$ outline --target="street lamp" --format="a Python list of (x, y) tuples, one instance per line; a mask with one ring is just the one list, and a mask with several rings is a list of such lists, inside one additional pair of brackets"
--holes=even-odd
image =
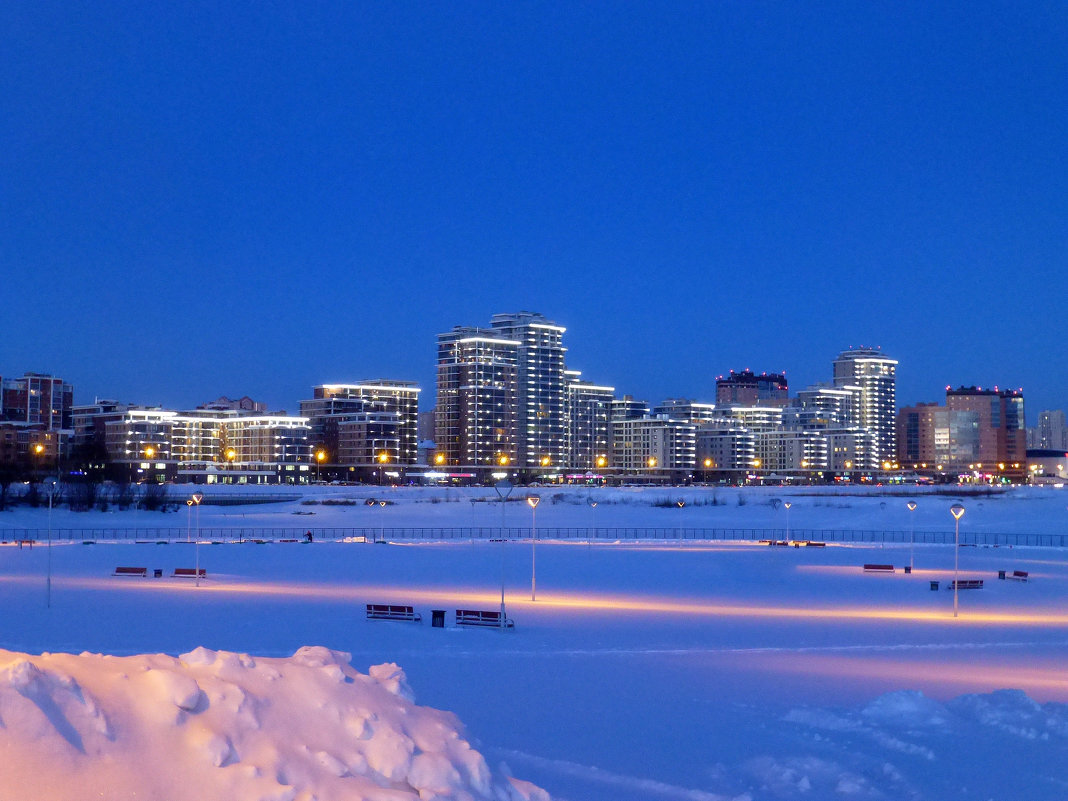
[(200, 505), (204, 496), (200, 493), (196, 493), (191, 496), (191, 500), (196, 506), (197, 538), (195, 545), (195, 586), (199, 588), (199, 580), (200, 576), (199, 565), (199, 542), (201, 537), (200, 518)]
[(53, 498), (57, 481), (55, 478), (50, 478), (45, 483), (49, 487), (48, 500), (48, 519), (47, 562), (46, 595), (46, 604), (49, 609), (51, 605), (51, 551), (52, 529), (52, 518)]
[(190, 499), (186, 501), (187, 507), (187, 543), (191, 541), (191, 532), (192, 512), (192, 508), (194, 504), (193, 500)]
[(907, 506), (910, 513), (910, 561), (909, 572), (911, 573), (914, 567), (914, 516), (912, 513), (917, 509), (917, 503), (913, 501), (908, 501)]
[(326, 458), (326, 453), (323, 449), (316, 450), (315, 456), (317, 464), (316, 477), (317, 484), (321, 481), (321, 464)]
[(959, 521), (966, 509), (960, 504), (955, 504), (951, 507), (950, 511), (955, 520), (954, 579), (954, 609), (953, 614), (954, 618), (958, 617), (958, 577), (959, 555)]
[[(505, 628), (506, 615), (505, 610), (505, 539), (504, 535), (506, 502), (514, 487), (511, 481), (504, 479), (496, 482), (493, 487), (498, 495), (501, 506), (501, 531), (500, 535), (501, 549), (501, 599), (500, 622), (501, 629)], [(501, 456), (502, 459), (507, 460), (507, 456)]]
[(231, 474), (229, 479), (229, 483), (233, 484), (233, 477), (232, 475), (234, 464), (237, 454), (236, 450), (232, 447), (228, 447), (225, 451), (224, 455), (229, 463), (229, 471)]
[(446, 457), (444, 453), (437, 453), (435, 456), (435, 464), (439, 466), (443, 465), (445, 463)]
[(792, 502), (787, 501), (783, 504), (786, 511), (786, 540), (789, 541), (790, 537), (789, 511), (792, 506)]
[[(598, 504), (599, 503), (591, 497), (587, 497), (587, 502), (591, 510), (591, 515), (593, 526), (593, 536), (595, 539), (597, 535), (596, 520), (596, 515), (595, 511)], [(589, 537), (587, 539), (588, 548), (591, 541)]]
[(536, 549), (536, 508), (540, 501), (540, 496), (534, 495), (526, 497), (526, 501), (532, 510), (532, 523), (531, 527), (532, 549), (532, 567), (531, 590), (531, 598), (532, 602), (536, 600), (536, 595), (535, 591), (536, 585), (535, 581)]

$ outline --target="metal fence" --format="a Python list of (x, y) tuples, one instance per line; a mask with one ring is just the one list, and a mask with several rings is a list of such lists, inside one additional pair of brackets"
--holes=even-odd
[[(515, 541), (530, 540), (532, 533), (529, 527), (366, 527), (340, 528), (308, 527), (205, 527), (188, 533), (185, 527), (166, 528), (55, 528), (50, 535), (53, 541), (92, 542), (174, 543), (199, 538), (201, 542), (271, 542), (304, 540), (309, 532), (316, 541), (364, 540), (369, 541), (435, 541), (448, 540)], [(656, 541), (807, 541), (834, 543), (883, 543), (952, 544), (954, 531), (917, 531), (913, 534), (906, 530), (790, 529), (788, 538), (786, 529), (759, 528), (623, 527), (538, 527), (537, 539), (571, 541), (625, 542)], [(960, 543), (969, 546), (1030, 546), (1065, 547), (1068, 543), (1068, 533), (977, 532), (960, 531)], [(0, 541), (9, 542), (23, 540), (43, 541), (49, 537), (48, 529), (0, 529)]]

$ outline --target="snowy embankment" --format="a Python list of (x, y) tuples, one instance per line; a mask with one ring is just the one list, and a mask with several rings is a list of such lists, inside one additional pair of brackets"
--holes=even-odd
[(400, 801), (404, 799), (474, 801), (547, 801), (548, 795), (528, 783), (491, 773), (483, 757), (464, 739), (458, 720), (449, 713), (415, 705), (402, 670), (393, 664), (374, 665), (366, 676), (351, 668), (348, 655), (318, 647), (306, 647), (287, 659), (269, 659), (200, 648), (176, 658), (163, 655), (122, 657), (56, 654), (33, 656), (0, 650), (0, 798), (65, 799), (80, 798), (257, 801)]

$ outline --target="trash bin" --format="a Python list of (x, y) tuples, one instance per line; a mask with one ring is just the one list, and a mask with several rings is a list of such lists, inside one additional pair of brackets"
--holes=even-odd
[(154, 577), (157, 578), (161, 578), (163, 575), (163, 570), (161, 569), (154, 569)]
[(930, 581), (930, 590), (935, 591), (939, 589), (939, 582), (937, 581)]
[(445, 610), (432, 610), (432, 627), (444, 628), (445, 624)]
[(1006, 578), (1006, 571), (1004, 570), (999, 570), (998, 573), (998, 579), (1001, 580), (1005, 580)]

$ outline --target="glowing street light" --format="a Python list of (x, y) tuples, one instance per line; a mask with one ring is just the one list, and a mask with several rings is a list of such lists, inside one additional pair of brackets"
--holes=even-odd
[(320, 449), (315, 452), (316, 466), (316, 478), (317, 484), (321, 479), (321, 465), (327, 456), (325, 450)]
[(154, 446), (150, 445), (146, 445), (143, 450), (145, 458), (150, 459), (154, 458), (156, 454), (156, 450)]
[(500, 454), (497, 461), (499, 465), (503, 467), (508, 465), (510, 461), (508, 455), (504, 454)]
[(596, 459), (596, 468), (604, 468), (607, 464), (607, 457), (603, 454), (598, 456)]
[(435, 464), (439, 466), (445, 464), (446, 457), (444, 453), (437, 453), (435, 456)]
[(199, 565), (199, 542), (201, 537), (200, 518), (200, 505), (204, 496), (200, 493), (196, 493), (191, 496), (192, 503), (196, 505), (196, 516), (197, 538), (195, 546), (195, 586), (199, 588), (199, 580), (200, 576)]
[(377, 456), (377, 461), (379, 464), (379, 469), (375, 472), (378, 472), (378, 481), (379, 485), (383, 485), (384, 469), (389, 459), (389, 453), (386, 451), (382, 451)]
[(531, 507), (532, 513), (531, 535), (532, 543), (532, 566), (531, 589), (531, 601), (536, 601), (536, 574), (535, 570), (536, 562), (536, 508), (540, 502), (540, 496), (535, 495), (531, 495), (526, 498), (527, 504)]
[(958, 617), (958, 577), (959, 555), (959, 521), (965, 511), (964, 505), (959, 504), (955, 504), (951, 507), (950, 511), (955, 520), (954, 579), (954, 603), (953, 614), (954, 618)]
[(649, 458), (647, 462), (649, 468), (654, 469), (658, 466), (658, 459), (654, 456)]
[[(234, 467), (234, 463), (238, 452), (233, 447), (229, 447), (225, 450), (224, 455), (229, 464), (229, 471), (232, 473)], [(233, 478), (231, 474), (229, 479), (229, 483), (233, 483)]]
[(910, 561), (909, 572), (912, 573), (914, 566), (914, 516), (912, 513), (917, 509), (917, 503), (913, 501), (908, 501), (907, 506), (910, 513), (909, 517), (910, 521)]
[(542, 456), (540, 460), (540, 465), (543, 467), (547, 467), (551, 465), (551, 460), (549, 456)]

